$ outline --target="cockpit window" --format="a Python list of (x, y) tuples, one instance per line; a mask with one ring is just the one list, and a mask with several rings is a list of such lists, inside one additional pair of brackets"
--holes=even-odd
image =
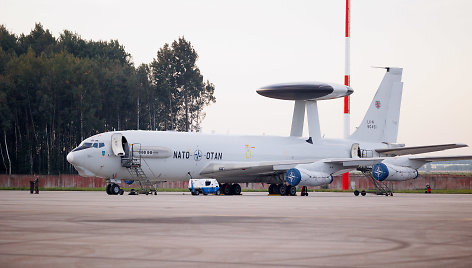
[(84, 150), (85, 149), (90, 148), (92, 147), (92, 143), (83, 143), (82, 145), (74, 149), (73, 152), (76, 151)]
[(99, 143), (99, 148), (100, 148), (104, 147), (104, 143)]
[(98, 143), (93, 143), (93, 145), (91, 145), (95, 148), (98, 148)]

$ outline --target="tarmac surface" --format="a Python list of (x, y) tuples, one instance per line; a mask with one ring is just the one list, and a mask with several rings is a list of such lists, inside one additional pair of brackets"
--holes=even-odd
[(42, 192), (37, 196), (24, 191), (0, 191), (0, 267), (208, 267), (365, 267), (472, 267), (472, 195), (408, 194), (396, 194), (392, 197), (371, 195), (355, 197), (352, 193), (311, 193), (309, 197), (269, 196), (265, 193), (245, 193), (241, 196), (193, 196), (188, 193), (160, 193), (156, 196), (137, 195), (109, 196), (103, 192)]

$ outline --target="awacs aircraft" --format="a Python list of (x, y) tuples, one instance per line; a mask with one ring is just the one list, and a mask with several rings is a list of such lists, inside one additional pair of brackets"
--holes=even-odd
[[(166, 131), (143, 131), (139, 130), (117, 131), (102, 133), (86, 139), (76, 148), (67, 155), (67, 159), (77, 170), (81, 176), (95, 176), (104, 178), (108, 181), (107, 194), (118, 194), (122, 192), (118, 183), (122, 179), (126, 181), (138, 181), (142, 187), (155, 191), (155, 187), (151, 186), (161, 181), (178, 181), (202, 178), (213, 178), (218, 180), (224, 194), (238, 194), (242, 191), (239, 183), (258, 182), (270, 184), (269, 193), (296, 195), (296, 186), (320, 186), (333, 182), (333, 176), (353, 170), (360, 170), (370, 177), (374, 183), (385, 181), (397, 181), (415, 179), (418, 175), (417, 169), (427, 162), (464, 159), (472, 159), (472, 156), (426, 157), (415, 154), (437, 151), (468, 146), (464, 144), (450, 144), (409, 147), (397, 143), (397, 136), (403, 83), (401, 82), (402, 68), (386, 68), (386, 73), (361, 124), (348, 139), (326, 139), (321, 137), (317, 105), (318, 101), (342, 97), (350, 94), (354, 91), (348, 86), (316, 82), (310, 83), (280, 84), (265, 87), (258, 90), (259, 94), (268, 97), (295, 101), (290, 136), (286, 137), (266, 136), (236, 136)], [(302, 137), (305, 111), (308, 119), (309, 137)]]

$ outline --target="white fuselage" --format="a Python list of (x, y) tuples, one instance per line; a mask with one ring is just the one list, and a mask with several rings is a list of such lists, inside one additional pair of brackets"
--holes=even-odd
[[(242, 163), (271, 161), (308, 160), (313, 161), (330, 158), (350, 158), (353, 141), (345, 140), (323, 139), (313, 144), (308, 143), (303, 137), (252, 136), (236, 136), (166, 131), (147, 131), (131, 130), (125, 131), (107, 132), (93, 136), (85, 140), (80, 144), (103, 144), (81, 150), (73, 151), (68, 155), (67, 159), (79, 172), (83, 176), (95, 176), (104, 178), (133, 179), (127, 168), (121, 166), (121, 157), (114, 154), (111, 144), (112, 135), (118, 133), (125, 137), (130, 148), (141, 155), (141, 166), (147, 177), (154, 181), (175, 181), (188, 180), (190, 176), (196, 179), (205, 177), (200, 174), (203, 169), (211, 163), (226, 162), (235, 162)], [(249, 178), (226, 177), (228, 178), (218, 178), (218, 182), (247, 182), (262, 181)], [(359, 144), (363, 149), (376, 148), (385, 148), (386, 144), (377, 143), (373, 144)], [(161, 151), (155, 151), (155, 148), (161, 148)]]

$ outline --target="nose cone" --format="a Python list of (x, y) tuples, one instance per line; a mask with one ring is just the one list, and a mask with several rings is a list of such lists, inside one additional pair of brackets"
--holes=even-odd
[(351, 95), (354, 91), (351, 87), (346, 86), (347, 88), (347, 95)]
[(74, 163), (74, 154), (73, 152), (69, 152), (66, 158), (69, 163), (73, 165)]

